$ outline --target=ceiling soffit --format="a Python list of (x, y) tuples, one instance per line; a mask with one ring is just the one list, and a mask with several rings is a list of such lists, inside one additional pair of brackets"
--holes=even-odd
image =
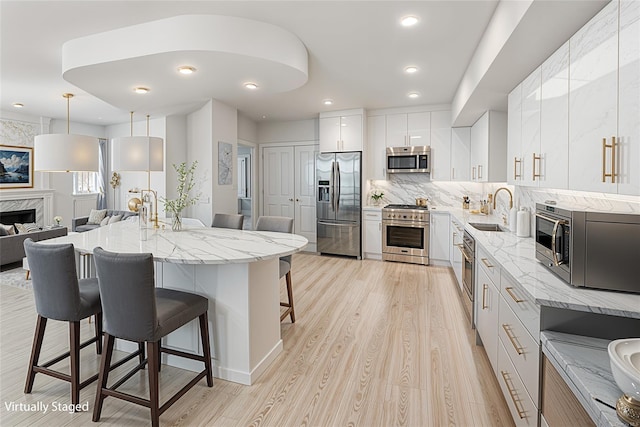
[[(295, 35), (277, 26), (249, 19), (217, 15), (181, 15), (70, 40), (62, 47), (62, 70), (64, 79), (89, 93), (118, 108), (152, 113), (169, 105), (199, 103), (210, 98), (226, 98), (234, 96), (247, 96), (246, 82), (258, 84), (255, 95), (286, 92), (304, 85), (308, 79), (308, 55), (305, 46)], [(195, 67), (197, 72), (188, 76), (179, 75), (177, 68), (185, 65)], [(136, 94), (133, 89), (140, 86), (149, 88), (150, 92), (144, 95)]]

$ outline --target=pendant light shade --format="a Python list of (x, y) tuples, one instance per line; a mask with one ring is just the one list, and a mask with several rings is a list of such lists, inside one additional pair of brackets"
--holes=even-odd
[(99, 157), (98, 142), (96, 138), (81, 135), (65, 134), (43, 134), (35, 137), (34, 144), (34, 167), (36, 171), (57, 172), (82, 171), (89, 171), (98, 172)]
[(44, 134), (36, 136), (34, 140), (34, 167), (35, 171), (53, 172), (88, 171), (97, 172), (99, 168), (99, 146), (98, 139), (93, 137), (81, 135), (69, 134), (69, 101), (73, 94), (66, 93), (62, 96), (67, 99), (67, 134)]
[(112, 139), (112, 170), (117, 171), (163, 171), (163, 139), (158, 137), (138, 136), (130, 136)]

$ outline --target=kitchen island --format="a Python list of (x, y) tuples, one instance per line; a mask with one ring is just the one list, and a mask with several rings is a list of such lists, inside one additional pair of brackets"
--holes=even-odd
[[(122, 221), (90, 231), (49, 240), (46, 244), (73, 243), (77, 252), (89, 255), (98, 245), (105, 250), (124, 253), (152, 253), (154, 258), (156, 286), (189, 291), (205, 296), (209, 299), (209, 328), (214, 375), (218, 378), (249, 385), (253, 383), (283, 349), (280, 333), (279, 284), (279, 258), (303, 250), (308, 240), (295, 234), (200, 227), (186, 227), (178, 233), (168, 229), (147, 230), (147, 240), (141, 240), (137, 221)], [(164, 338), (163, 346), (201, 354), (197, 320)], [(202, 369), (198, 362), (163, 354), (163, 362), (175, 366), (196, 371)], [(118, 341), (118, 347), (127, 350), (136, 348), (135, 344)]]

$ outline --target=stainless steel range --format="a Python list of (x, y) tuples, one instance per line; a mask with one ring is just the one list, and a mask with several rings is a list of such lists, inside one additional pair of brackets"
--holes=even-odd
[(430, 214), (427, 206), (405, 205), (387, 205), (382, 210), (382, 260), (421, 264), (428, 265), (429, 231)]

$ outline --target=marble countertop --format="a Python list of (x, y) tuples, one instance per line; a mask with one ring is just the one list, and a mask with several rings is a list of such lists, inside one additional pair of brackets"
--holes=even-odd
[(435, 211), (448, 212), (465, 225), (465, 230), (469, 232), (481, 246), (489, 252), (507, 273), (520, 283), (538, 305), (640, 319), (640, 295), (573, 287), (562, 280), (552, 273), (535, 258), (535, 240), (531, 237), (518, 237), (512, 232), (488, 232), (478, 230), (468, 225), (469, 222), (502, 223), (502, 219), (494, 215), (485, 215), (471, 214), (466, 210), (458, 208), (436, 207)]
[(148, 236), (147, 240), (141, 241), (137, 221), (123, 221), (82, 233), (77, 233), (40, 242), (45, 244), (66, 243), (73, 243), (77, 250), (91, 253), (95, 247), (101, 246), (105, 250), (128, 253), (152, 253), (155, 261), (184, 264), (212, 264), (245, 263), (290, 255), (303, 249), (308, 243), (307, 239), (295, 234), (259, 231), (251, 231), (193, 226), (185, 226), (182, 231), (174, 232), (169, 229), (147, 230)]
[(544, 330), (541, 334), (542, 350), (593, 420), (597, 426), (627, 426), (618, 418), (614, 408), (617, 400), (622, 394), (613, 378), (607, 348), (609, 340), (574, 335)]

